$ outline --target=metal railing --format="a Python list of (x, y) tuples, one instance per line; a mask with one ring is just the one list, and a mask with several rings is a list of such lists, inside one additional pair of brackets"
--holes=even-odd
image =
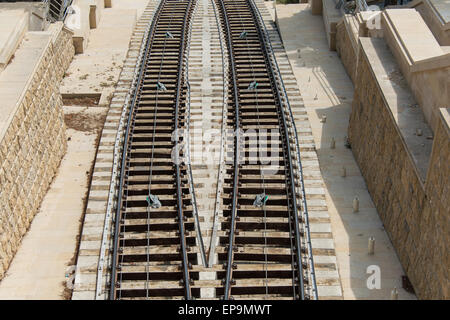
[(344, 14), (356, 14), (357, 12), (368, 11), (369, 7), (366, 1), (367, 0), (358, 0), (350, 2), (346, 0), (335, 0), (336, 5), (335, 8), (339, 10)]
[(357, 9), (360, 13), (362, 11), (366, 11), (370, 8), (369, 7), (366, 1), (364, 0), (356, 0), (356, 5)]
[(43, 0), (42, 2), (46, 4), (48, 4), (48, 9), (49, 7), (47, 19), (53, 22), (58, 21), (64, 21), (68, 14), (70, 10), (69, 9), (70, 5), (71, 5), (73, 0)]

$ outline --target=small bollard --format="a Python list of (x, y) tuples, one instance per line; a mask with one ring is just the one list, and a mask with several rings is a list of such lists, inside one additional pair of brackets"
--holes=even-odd
[(368, 253), (369, 255), (373, 255), (374, 253), (375, 243), (375, 239), (372, 235), (370, 238), (369, 236), (368, 245)]
[(398, 291), (396, 287), (394, 287), (394, 288), (391, 292), (391, 300), (398, 300)]
[(359, 210), (359, 201), (358, 197), (355, 197), (353, 201), (353, 212), (358, 212)]
[(346, 177), (346, 168), (343, 166), (341, 169), (341, 177)]
[(320, 120), (321, 123), (326, 123), (327, 118), (326, 115), (322, 115), (321, 119)]
[(416, 135), (418, 136), (422, 136), (423, 132), (422, 133), (422, 129), (416, 129)]
[(298, 47), (297, 52), (298, 58), (301, 58), (301, 49), (299, 48)]

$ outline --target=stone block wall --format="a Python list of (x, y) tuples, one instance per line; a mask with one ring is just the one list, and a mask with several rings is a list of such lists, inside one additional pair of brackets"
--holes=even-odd
[(53, 44), (53, 48), (55, 61), (56, 72), (58, 83), (61, 81), (72, 60), (75, 53), (75, 49), (72, 42), (73, 32), (66, 28), (62, 22), (58, 22), (53, 24), (49, 27), (49, 31), (52, 32), (53, 36), (52, 40)]
[(59, 84), (65, 71), (73, 56), (72, 34), (61, 27), (53, 27), (47, 32), (52, 32), (54, 36), (49, 43), (36, 66), (33, 73), (19, 99), (14, 115), (5, 132), (4, 136), (0, 138), (0, 280), (3, 278), (19, 246), (22, 238), (26, 232), (39, 208), (51, 182), (55, 175), (66, 149), (66, 141), (65, 128), (62, 110), (62, 100), (59, 91)]
[[(438, 287), (431, 287), (428, 294), (432, 297), (450, 299), (449, 282), (450, 256), (448, 246), (450, 242), (450, 108), (444, 109), (440, 109), (440, 117), (435, 132), (432, 152), (425, 185), (425, 194), (429, 200), (430, 208), (426, 208), (427, 211), (423, 213), (425, 221), (429, 223), (428, 234), (424, 236), (432, 249), (429, 255), (430, 259), (429, 262), (433, 267), (437, 266), (433, 271), (440, 284)], [(431, 290), (436, 290), (436, 292), (431, 292)]]
[(342, 21), (338, 23), (336, 29), (336, 50), (345, 68), (353, 83), (355, 83), (356, 72), (358, 55), (357, 52), (357, 48), (355, 49), (352, 42), (350, 38), (350, 33), (347, 29), (346, 24), (343, 19)]
[(448, 272), (450, 265), (447, 245), (449, 241), (449, 208), (450, 144), (450, 136), (447, 123), (441, 118), (440, 124), (435, 134), (431, 159), (425, 184), (421, 181), (415, 164), (390, 109), (387, 105), (364, 50), (360, 46), (355, 91), (348, 133), (352, 149), (366, 182), (369, 191), (404, 269), (415, 289), (416, 295), (422, 299), (449, 299), (448, 284)]

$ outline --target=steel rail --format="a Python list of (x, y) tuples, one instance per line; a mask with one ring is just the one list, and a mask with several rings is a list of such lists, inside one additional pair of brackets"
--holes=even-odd
[[(152, 181), (154, 161), (155, 141), (157, 116), (158, 110), (158, 105), (159, 91), (157, 91), (155, 98), (155, 105), (153, 121), (153, 125), (152, 148), (150, 163), (149, 181), (148, 186), (149, 190), (149, 194), (151, 194), (152, 188)], [(147, 245), (146, 249), (147, 251), (146, 278), (145, 287), (146, 295), (146, 299), (150, 298), (149, 297), (149, 288), (150, 274), (149, 270), (150, 266), (150, 225), (151, 211), (150, 206), (147, 206)], [(161, 79), (161, 74), (166, 51), (167, 37), (163, 44), (163, 48), (160, 65), (159, 65), (157, 84)], [(169, 24), (167, 28), (169, 28), (172, 26), (173, 16), (169, 19)], [(125, 225), (123, 231), (125, 234)], [(122, 280), (122, 273), (121, 275), (121, 282)], [(126, 213), (124, 217), (126, 219)]]
[[(255, 11), (254, 2), (249, 2), (250, 6), (250, 10), (254, 20), (257, 25), (256, 29), (262, 46), (262, 50), (265, 57), (267, 67), (274, 86), (276, 98), (279, 104), (283, 127), (286, 151), (284, 153), (289, 165), (289, 181), (291, 192), (293, 213), (295, 226), (296, 260), (298, 271), (299, 298), (303, 300), (305, 297), (302, 256), (297, 203), (295, 187), (295, 180), (292, 161), (291, 150), (289, 142), (288, 133), (289, 133), (286, 120), (285, 115), (282, 109), (282, 101), (278, 87), (276, 84), (276, 79), (274, 71), (271, 66), (266, 41), (262, 34), (261, 26), (258, 22)], [(234, 167), (235, 176), (234, 177), (233, 194), (229, 243), (228, 252), (227, 270), (225, 282), (225, 286), (224, 299), (229, 299), (230, 295), (232, 278), (231, 280), (232, 269), (233, 249), (236, 208), (237, 187), (238, 179), (237, 174), (238, 170), (237, 163), (238, 146), (236, 141), (234, 152), (235, 156)], [(229, 50), (232, 63), (232, 70), (233, 82), (235, 86), (235, 101), (238, 102), (238, 96), (234, 69), (233, 50), (231, 39), (231, 34), (224, 1), (220, 0), (223, 11), (225, 25), (228, 36)], [(236, 116), (235, 121), (235, 126), (239, 128), (239, 104), (236, 102), (235, 109)], [(237, 140), (235, 135), (235, 141)]]
[[(265, 270), (265, 293), (267, 298), (269, 292), (268, 285), (268, 273), (267, 266), (268, 262), (267, 245), (267, 211), (265, 206), (263, 206), (264, 228), (263, 235), (264, 233), (264, 248)], [(261, 126), (260, 117), (259, 105), (258, 100), (258, 90), (259, 89), (255, 88), (254, 95), (258, 127)], [(266, 194), (266, 186), (263, 165), (260, 161), (260, 168), (262, 181), (261, 183), (263, 194)], [(255, 70), (253, 60), (251, 54), (249, 57), (249, 62), (251, 67), (253, 80), (256, 84)], [(239, 14), (241, 26), (244, 30), (244, 23), (241, 14)], [(249, 42), (247, 37), (246, 40), (247, 48), (249, 48)], [(295, 293), (295, 286), (293, 286), (294, 295)], [(291, 244), (292, 247), (292, 241)]]
[(271, 53), (273, 57), (273, 68), (270, 68), (272, 72), (276, 71), (279, 76), (281, 88), (278, 87), (278, 82), (274, 82), (277, 89), (277, 93), (281, 92), (286, 100), (286, 104), (292, 124), (297, 156), (297, 162), (299, 174), (299, 178), (301, 193), (304, 220), (306, 239), (309, 253), (309, 265), (311, 278), (312, 294), (315, 299), (318, 300), (317, 286), (315, 276), (314, 259), (313, 261), (312, 248), (310, 234), (309, 221), (305, 190), (304, 186), (303, 169), (301, 159), (298, 135), (294, 118), (287, 94), (283, 79), (282, 80), (281, 74), (274, 52), (272, 45), (270, 41), (269, 34), (259, 10), (253, 0), (249, 0), (260, 21), (260, 24), (268, 40), (267, 53)]
[(150, 45), (154, 36), (155, 32), (156, 21), (158, 20), (162, 9), (167, 0), (162, 0), (157, 9), (157, 13), (153, 18), (151, 25), (150, 30), (140, 68), (138, 79), (136, 83), (136, 90), (134, 91), (126, 126), (126, 130), (124, 138), (124, 144), (122, 152), (119, 181), (119, 186), (117, 204), (114, 225), (115, 223), (113, 245), (113, 251), (111, 273), (111, 281), (109, 297), (110, 301), (115, 299), (115, 290), (117, 273), (118, 245), (119, 239), (120, 217), (122, 206), (122, 201), (123, 185), (125, 173), (126, 153), (127, 153), (130, 127), (139, 92), (142, 90), (143, 77), (145, 73), (146, 60), (147, 62), (150, 51)]
[[(191, 297), (190, 282), (189, 271), (189, 264), (187, 255), (185, 234), (184, 221), (182, 195), (181, 180), (180, 165), (178, 159), (180, 153), (176, 152), (175, 166), (176, 170), (177, 205), (178, 218), (182, 256), (183, 260), (183, 269), (185, 293), (185, 298), (190, 301)], [(175, 144), (177, 145), (179, 141), (179, 135), (178, 131), (179, 127), (179, 116), (178, 112), (180, 107), (182, 78), (183, 64), (186, 44), (185, 41), (186, 32), (187, 32), (186, 26), (190, 15), (189, 12), (192, 6), (193, 0), (189, 0), (186, 10), (180, 39), (181, 47), (179, 53), (178, 75), (177, 82), (175, 102)]]
[[(126, 118), (126, 114), (130, 100), (137, 86), (140, 67), (143, 62), (144, 55), (147, 41), (150, 35), (151, 23), (148, 23), (143, 37), (143, 41), (139, 50), (139, 55), (137, 59), (138, 62), (135, 67), (132, 83), (125, 99), (122, 110), (114, 146), (114, 155), (112, 173), (110, 183), (110, 187), (103, 231), (102, 236), (102, 241), (97, 272), (96, 292), (95, 299), (99, 299), (102, 294), (102, 284), (105, 261), (105, 254), (109, 229), (112, 228), (111, 217), (112, 217), (115, 203), (118, 173), (121, 153), (119, 153), (121, 145), (122, 136)], [(153, 21), (157, 10), (154, 10), (150, 19), (149, 22)], [(160, 4), (161, 0), (157, 3)]]
[(230, 234), (228, 247), (227, 266), (224, 295), (225, 300), (229, 300), (231, 289), (231, 281), (233, 254), (233, 246), (234, 240), (236, 219), (237, 203), (237, 199), (239, 164), (239, 111), (239, 98), (238, 91), (239, 91), (236, 80), (236, 74), (231, 32), (225, 6), (223, 0), (219, 0), (222, 10), (228, 43), (228, 49), (231, 65), (231, 72), (234, 92), (235, 112), (235, 122), (234, 145), (234, 168), (233, 185), (232, 202), (231, 215)]
[(274, 71), (270, 63), (270, 59), (267, 46), (266, 41), (262, 34), (262, 27), (258, 22), (255, 11), (255, 5), (252, 0), (248, 0), (254, 20), (257, 25), (256, 29), (261, 42), (263, 51), (270, 76), (272, 80), (277, 101), (278, 101), (282, 118), (283, 128), (285, 132), (284, 136), (286, 149), (285, 156), (287, 158), (289, 166), (289, 173), (291, 194), (293, 205), (292, 203), (294, 217), (295, 229), (295, 237), (297, 256), (298, 278), (298, 282), (300, 295), (300, 299), (304, 301), (305, 295), (303, 273), (302, 255), (301, 248), (301, 241), (299, 227), (298, 211), (295, 187), (295, 180), (292, 161), (291, 150), (288, 134), (289, 133), (285, 115), (282, 109), (282, 102)]
[[(169, 1), (165, 0), (159, 4), (151, 25), (148, 39), (146, 45), (139, 72), (136, 89), (134, 92), (132, 101), (127, 121), (124, 143), (122, 154), (117, 205), (116, 210), (113, 246), (112, 268), (111, 275), (111, 284), (109, 296), (110, 299), (115, 299), (115, 292), (117, 272), (118, 245), (119, 239), (120, 217), (122, 206), (122, 197), (127, 155), (130, 133), (130, 126), (133, 117), (134, 111), (139, 94), (142, 88), (143, 80), (150, 51), (152, 41), (154, 37), (156, 29), (156, 23), (159, 19), (163, 6)], [(176, 170), (177, 200), (179, 229), (182, 259), (185, 294), (185, 299), (191, 299), (190, 280), (189, 276), (187, 251), (186, 246), (184, 222), (182, 207), (182, 195), (180, 167), (176, 160), (175, 166)], [(183, 56), (185, 49), (184, 38), (185, 40), (186, 26), (190, 9), (193, 1), (189, 0), (184, 19), (181, 37), (181, 46), (179, 54), (178, 77), (175, 102), (175, 129), (178, 128), (179, 117), (178, 112), (180, 108), (181, 92), (181, 78), (183, 66)], [(178, 139), (178, 132), (176, 136)]]
[(258, 22), (255, 11), (255, 6), (253, 0), (248, 0), (256, 23), (258, 24), (256, 28), (263, 47), (263, 51), (268, 65), (268, 70), (272, 79), (275, 92), (281, 111), (283, 127), (285, 133), (284, 137), (286, 142), (285, 143), (286, 150), (285, 155), (288, 159), (289, 169), (290, 186), (293, 205), (295, 229), (295, 237), (297, 256), (298, 278), (300, 297), (301, 301), (305, 299), (305, 295), (303, 273), (303, 268), (301, 246), (301, 242), (299, 226), (298, 212), (295, 185), (295, 179), (292, 160), (291, 149), (288, 134), (289, 133), (284, 110), (282, 110), (283, 102), (280, 95), (280, 89), (277, 83), (274, 70), (270, 64), (270, 60), (268, 48), (266, 41), (262, 34), (262, 27)]
[(52, 22), (60, 21), (64, 21), (66, 17), (69, 13), (69, 8), (70, 8), (72, 4), (72, 0), (62, 0), (58, 1), (54, 0), (42, 0), (42, 3), (47, 5), (48, 9), (47, 15), (46, 19)]
[[(105, 260), (105, 254), (109, 229), (112, 228), (111, 218), (113, 214), (112, 212), (114, 209), (116, 193), (119, 164), (121, 155), (119, 152), (121, 145), (122, 136), (126, 118), (126, 114), (130, 100), (137, 87), (140, 67), (144, 60), (144, 56), (146, 45), (150, 35), (151, 23), (148, 23), (147, 27), (144, 33), (143, 41), (139, 50), (139, 55), (137, 59), (140, 63), (135, 65), (133, 80), (124, 102), (114, 145), (114, 156), (113, 165), (108, 198), (108, 204), (106, 208), (106, 214), (102, 237), (102, 243), (100, 249), (100, 254), (97, 271), (97, 280), (95, 292), (95, 299), (99, 299), (102, 294), (102, 285)], [(149, 21), (153, 21), (157, 10), (154, 10)], [(158, 5), (162, 2), (159, 0)]]

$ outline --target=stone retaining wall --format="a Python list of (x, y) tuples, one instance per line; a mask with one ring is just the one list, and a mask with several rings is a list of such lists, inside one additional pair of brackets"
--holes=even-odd
[(51, 25), (47, 31), (52, 32), (53, 36), (52, 40), (53, 42), (53, 47), (56, 70), (56, 74), (58, 83), (58, 91), (59, 89), (59, 83), (62, 79), (66, 71), (70, 65), (72, 61), (75, 51), (74, 47), (72, 43), (73, 32), (68, 29), (64, 26), (62, 22), (58, 22)]
[(417, 296), (422, 299), (450, 299), (448, 284), (448, 272), (450, 265), (447, 245), (449, 241), (449, 188), (450, 166), (448, 160), (450, 156), (450, 133), (447, 120), (442, 115), (436, 130), (431, 158), (425, 184), (421, 180), (413, 159), (389, 107), (386, 102), (364, 50), (360, 47), (355, 93), (349, 127), (349, 137), (352, 149), (368, 187), (369, 191), (391, 240), (396, 250), (403, 267), (415, 289)]
[(347, 29), (345, 20), (344, 19), (337, 24), (336, 31), (336, 50), (347, 72), (353, 83), (355, 83), (356, 72), (358, 55), (350, 38), (350, 33)]
[(20, 244), (21, 240), (37, 212), (51, 182), (58, 168), (66, 149), (65, 127), (62, 110), (62, 100), (59, 91), (59, 83), (74, 54), (71, 33), (60, 24), (53, 26), (46, 32), (50, 32), (52, 36), (22, 94), (17, 102), (17, 108), (0, 142), (0, 279), (3, 278)]

